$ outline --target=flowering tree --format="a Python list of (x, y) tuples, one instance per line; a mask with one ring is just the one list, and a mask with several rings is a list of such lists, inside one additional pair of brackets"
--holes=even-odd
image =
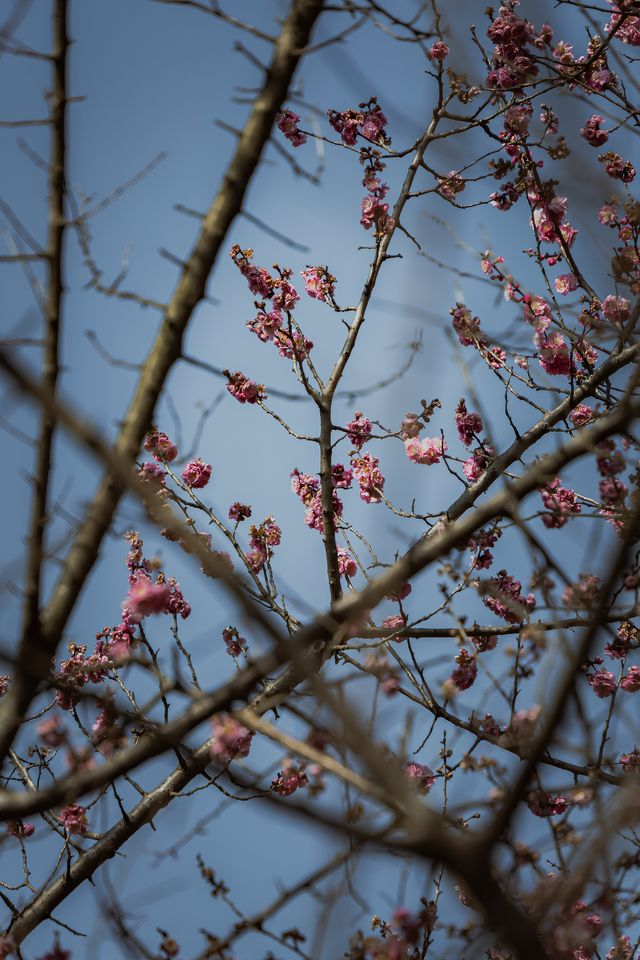
[[(30, 511), (15, 633), (2, 636), (6, 674), (0, 678), (1, 815), (5, 825), (0, 893), (6, 912), (0, 955), (56, 960), (97, 955), (97, 940), (83, 941), (82, 891), (91, 883), (122, 954), (143, 957), (343, 956), (356, 960), (454, 957), (631, 959), (638, 955), (638, 822), (640, 509), (638, 482), (640, 215), (631, 150), (638, 131), (640, 3), (506, 2), (496, 11), (414, 2), (291, 0), (282, 19), (255, 4), (255, 24), (242, 21), (212, 0), (151, 0), (147, 15), (177, 14), (248, 36), (241, 51), (260, 72), (231, 156), (207, 212), (180, 208), (200, 225), (165, 302), (123, 287), (127, 268), (109, 285), (98, 265), (89, 223), (140, 176), (96, 204), (74, 186), (69, 172), (73, 9), (70, 0), (53, 0), (49, 53), (18, 38), (30, 4), (14, 3), (0, 35), (6, 60), (35, 61), (50, 71), (47, 119), (9, 118), (4, 127), (42, 125), (50, 135), (47, 160), (23, 146), (48, 177), (48, 232), (42, 244), (3, 199), (7, 265), (26, 276), (41, 316), (37, 341), (8, 331), (0, 357), (9, 397), (28, 398), (38, 421), (3, 421), (12, 436), (29, 433)], [(137, 378), (127, 407), (110, 395), (118, 430), (94, 422), (90, 402), (61, 386), (63, 336), (75, 292), (86, 281), (92, 296), (117, 309), (151, 309), (160, 319), (143, 363), (135, 365), (125, 342), (114, 356), (92, 332), (95, 363), (130, 369)], [(359, 388), (349, 377), (360, 353), (373, 371), (379, 291), (402, 268), (425, 278), (428, 264), (449, 273), (459, 293), (445, 304), (423, 296), (437, 324), (426, 358), (447, 371), (446, 396), (421, 398), (409, 376), (425, 361), (414, 343), (406, 363)], [(276, 223), (264, 223), (245, 207), (268, 146), (280, 161), (273, 182), (328, 191), (334, 155), (348, 186), (336, 235), (359, 219), (360, 249), (338, 263), (308, 235), (315, 261)], [(171, 924), (147, 901), (146, 927), (132, 917), (106, 867), (142, 837), (176, 828), (169, 814), (179, 806), (178, 837), (164, 842), (165, 854), (187, 859), (193, 885), (216, 901)], [(302, 94), (301, 77), (339, 46), (367, 52), (373, 36), (387, 51), (367, 100), (318, 103)], [(169, 375), (178, 366), (223, 384), (229, 429), (213, 436), (181, 410), (170, 420)], [(247, 838), (264, 809), (333, 846), (328, 860), (297, 857), (287, 846), (259, 870)], [(214, 329), (209, 356), (187, 354), (184, 337), (229, 252), (234, 305)], [(396, 135), (385, 72), (397, 64), (431, 101), (408, 135)], [(103, 471), (95, 491), (67, 512), (56, 480), (71, 442)], [(247, 823), (228, 845), (201, 836), (221, 814)], [(122, 604), (85, 599), (93, 572), (117, 585)], [(283, 438), (269, 463), (243, 456), (264, 430)], [(243, 328), (243, 369), (232, 371), (225, 330)], [(244, 891), (224, 881), (230, 859), (243, 858)], [(476, 248), (470, 210), (480, 211), (489, 249)], [(297, 901), (311, 892), (320, 904), (316, 929)], [(469, 262), (439, 255), (447, 231)], [(327, 937), (327, 911), (336, 906), (342, 918)], [(151, 884), (145, 867), (133, 866), (139, 890)], [(366, 883), (374, 864), (386, 896)], [(22, 349), (35, 346), (42, 360), (29, 365)], [(291, 255), (272, 267), (274, 243)], [(273, 897), (268, 882), (285, 874), (285, 883)], [(291, 488), (282, 491), (282, 459)], [(202, 650), (194, 623), (208, 636)]]

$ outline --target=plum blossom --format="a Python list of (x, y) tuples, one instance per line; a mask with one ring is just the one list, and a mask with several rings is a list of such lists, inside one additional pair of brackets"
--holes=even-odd
[(336, 278), (330, 274), (327, 267), (321, 266), (316, 267), (309, 267), (301, 272), (305, 285), (305, 290), (309, 296), (322, 302), (327, 302), (333, 299)]
[(476, 435), (479, 435), (483, 430), (483, 424), (481, 416), (475, 412), (468, 412), (466, 406), (465, 399), (460, 399), (455, 411), (455, 421), (460, 439), (466, 446), (470, 446)]
[(604, 118), (600, 115), (594, 114), (585, 122), (585, 126), (580, 129), (580, 134), (592, 147), (599, 147), (607, 142), (609, 135), (607, 131), (601, 129), (600, 125), (604, 122)]
[(534, 595), (530, 593), (524, 597), (521, 592), (522, 584), (504, 570), (500, 570), (496, 577), (486, 582), (485, 589), (492, 591), (484, 596), (483, 601), (486, 606), (502, 619), (509, 623), (520, 623), (530, 613), (535, 609), (536, 603)]
[(626, 692), (637, 692), (640, 688), (640, 666), (631, 666), (628, 670), (627, 674), (620, 680), (620, 687)]
[(186, 485), (192, 488), (197, 489), (205, 487), (209, 482), (211, 475), (211, 465), (204, 463), (200, 457), (191, 461), (183, 470), (181, 476)]
[(62, 808), (58, 817), (68, 835), (75, 834), (83, 835), (87, 832), (88, 824), (85, 808), (74, 802)]
[(572, 490), (561, 486), (559, 478), (556, 478), (540, 491), (541, 498), (544, 506), (548, 513), (542, 514), (542, 520), (547, 528), (562, 528), (566, 523), (568, 518), (581, 513), (581, 504), (577, 502), (576, 493)]
[(356, 562), (344, 548), (338, 547), (337, 551), (338, 561), (338, 568), (341, 575), (352, 578), (357, 572), (357, 566)]
[(630, 161), (626, 161), (617, 153), (610, 151), (603, 154), (599, 155), (598, 159), (603, 165), (607, 175), (624, 183), (629, 183), (634, 180), (636, 173), (635, 169)]
[(166, 612), (171, 593), (169, 586), (163, 582), (153, 583), (149, 577), (140, 572), (131, 583), (129, 591), (123, 605), (134, 622), (138, 622), (149, 615)]
[(640, 774), (640, 751), (636, 746), (630, 753), (621, 755), (620, 759), (620, 763), (624, 772), (628, 774)]
[(529, 794), (527, 802), (530, 811), (539, 817), (544, 818), (564, 814), (570, 805), (566, 797), (560, 796), (556, 796), (544, 791), (539, 791)]
[(278, 129), (282, 132), (286, 139), (290, 141), (294, 147), (298, 147), (307, 142), (307, 136), (299, 130), (298, 125), (300, 118), (297, 114), (290, 110), (284, 108), (279, 115), (277, 123)]
[(420, 464), (431, 465), (438, 464), (447, 449), (447, 445), (443, 438), (439, 437), (437, 438), (426, 438), (421, 441), (417, 438), (412, 438), (405, 441), (405, 448), (407, 456), (412, 462)]
[(250, 506), (236, 501), (229, 509), (229, 519), (233, 520), (238, 523), (250, 518), (252, 514), (252, 510)]
[(554, 282), (555, 289), (557, 293), (564, 295), (576, 290), (578, 285), (578, 281), (576, 277), (572, 272), (568, 274), (563, 274), (557, 277)]
[(38, 736), (43, 743), (47, 746), (54, 749), (62, 745), (65, 741), (67, 736), (65, 728), (59, 716), (55, 714), (43, 720), (37, 725), (36, 730)]
[(379, 468), (379, 459), (366, 452), (363, 456), (351, 459), (351, 466), (359, 484), (360, 490), (360, 498), (367, 503), (377, 503), (381, 502), (385, 479)]
[(463, 465), (463, 471), (465, 476), (470, 483), (476, 482), (491, 463), (494, 457), (494, 452), (492, 446), (486, 444), (475, 449), (470, 458), (465, 461)]
[(20, 820), (7, 820), (7, 833), (10, 835), (22, 840), (30, 838), (35, 833), (35, 828), (34, 824)]
[[(634, 46), (640, 46), (640, 16), (628, 14), (626, 8), (633, 6), (629, 3), (625, 3), (624, 0), (608, 0), (612, 10), (611, 18), (605, 27), (606, 32), (610, 33), (616, 28), (615, 38), (623, 43)], [(619, 25), (623, 15), (624, 19), (621, 25)]]
[(579, 404), (569, 413), (569, 418), (575, 427), (577, 428), (588, 423), (593, 419), (594, 413), (592, 409), (585, 404)]
[(166, 433), (160, 432), (153, 427), (144, 442), (144, 449), (151, 453), (157, 462), (170, 462), (174, 460), (178, 453), (177, 446), (169, 438)]
[(486, 338), (480, 329), (480, 321), (478, 317), (472, 315), (470, 310), (463, 304), (458, 303), (455, 308), (450, 309), (450, 313), (452, 317), (452, 324), (460, 342), (464, 346), (468, 346), (475, 345), (486, 342)]
[(414, 761), (409, 761), (404, 768), (404, 775), (413, 782), (419, 793), (426, 795), (434, 785), (436, 778), (431, 769), (427, 766), (418, 763)]
[(263, 385), (257, 384), (239, 371), (232, 374), (227, 370), (222, 371), (228, 380), (227, 389), (231, 395), (241, 403), (246, 403), (253, 404), (266, 399), (266, 392)]
[(452, 673), (450, 679), (457, 690), (462, 691), (471, 687), (475, 681), (477, 674), (477, 665), (475, 656), (469, 654), (465, 648), (463, 647), (455, 658), (457, 666)]
[(305, 765), (301, 761), (297, 764), (291, 759), (287, 759), (273, 781), (271, 787), (272, 791), (280, 796), (285, 797), (292, 795), (297, 790), (304, 787), (308, 784), (308, 780), (305, 770)]
[(347, 436), (352, 445), (359, 451), (366, 442), (371, 438), (372, 432), (372, 422), (360, 411), (355, 411), (353, 420), (347, 424), (346, 429)]
[(602, 311), (607, 320), (612, 323), (620, 325), (626, 322), (630, 317), (630, 302), (625, 298), (612, 295), (608, 295), (602, 302)]
[(587, 676), (588, 682), (592, 688), (597, 697), (604, 699), (612, 696), (616, 688), (616, 681), (612, 672), (601, 669)]
[(227, 713), (216, 714), (211, 718), (212, 736), (210, 746), (211, 757), (221, 763), (227, 763), (236, 758), (244, 758), (249, 755), (253, 733)]
[(448, 45), (439, 39), (438, 41), (434, 42), (427, 52), (428, 59), (434, 62), (442, 63), (450, 53)]
[(244, 638), (240, 636), (238, 630), (232, 626), (228, 626), (222, 630), (222, 635), (226, 648), (226, 652), (235, 659), (239, 658), (247, 649), (247, 642)]

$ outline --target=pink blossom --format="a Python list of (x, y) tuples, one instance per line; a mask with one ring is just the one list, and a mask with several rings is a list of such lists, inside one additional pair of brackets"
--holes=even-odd
[(477, 676), (477, 665), (475, 656), (469, 654), (465, 648), (463, 647), (455, 658), (457, 666), (452, 672), (450, 680), (459, 691), (465, 690), (472, 686)]
[(452, 170), (446, 177), (439, 180), (437, 191), (441, 196), (450, 201), (455, 200), (456, 195), (464, 191), (466, 183), (456, 170)]
[(627, 692), (637, 692), (640, 688), (640, 666), (631, 666), (628, 670), (627, 674), (623, 677), (620, 683), (620, 687)]
[(555, 290), (560, 294), (565, 295), (577, 289), (578, 283), (577, 279), (573, 273), (563, 274), (557, 277), (554, 282)]
[[(611, 33), (616, 27), (615, 39), (632, 46), (640, 46), (640, 16), (630, 15), (625, 11), (633, 5), (622, 0), (615, 2), (615, 0), (608, 0), (612, 8), (612, 13), (610, 21), (606, 24), (605, 29), (607, 33)], [(622, 17), (624, 13), (624, 19), (622, 24), (618, 26)]]
[(598, 215), (598, 219), (601, 224), (611, 227), (615, 227), (618, 223), (618, 213), (617, 204), (614, 202), (604, 203), (600, 209)]
[(556, 478), (540, 491), (541, 498), (545, 509), (550, 512), (542, 515), (543, 522), (547, 528), (561, 528), (566, 524), (568, 517), (580, 514), (582, 509), (581, 504), (577, 502), (576, 494), (573, 490), (560, 486), (560, 479)]
[(298, 789), (302, 788), (308, 784), (308, 780), (305, 770), (305, 765), (301, 762), (297, 764), (292, 759), (287, 759), (284, 763), (281, 771), (279, 771), (271, 786), (272, 791), (280, 796), (285, 797), (292, 795)]
[(279, 335), (283, 324), (283, 317), (280, 309), (274, 309), (269, 312), (261, 308), (254, 319), (247, 322), (248, 329), (255, 334), (263, 343), (275, 341)]
[(178, 615), (183, 619), (187, 619), (191, 612), (191, 606), (185, 599), (179, 585), (174, 578), (170, 578), (167, 582), (170, 591), (166, 606), (166, 612), (171, 614)]
[(352, 470), (345, 467), (341, 464), (337, 463), (332, 466), (331, 473), (332, 483), (335, 489), (351, 489), (353, 474)]
[(393, 232), (395, 225), (394, 219), (388, 215), (389, 204), (385, 202), (381, 202), (377, 196), (370, 195), (363, 198), (361, 205), (362, 207), (362, 215), (360, 221), (361, 225), (367, 230), (375, 227), (374, 234), (378, 237), (380, 237)]
[(606, 954), (605, 960), (631, 960), (633, 952), (633, 950), (630, 938), (626, 935), (621, 935), (618, 939), (617, 944), (612, 947)]
[(572, 369), (572, 363), (567, 342), (561, 334), (555, 331), (548, 334), (535, 334), (535, 340), (539, 353), (539, 363), (548, 375), (561, 375), (568, 376)]
[(566, 797), (560, 796), (553, 796), (549, 792), (538, 791), (529, 795), (527, 802), (530, 811), (539, 817), (544, 818), (564, 814), (570, 805)]
[(634, 747), (633, 751), (627, 754), (621, 754), (620, 761), (623, 771), (628, 774), (640, 774), (640, 750), (636, 747)]
[(449, 53), (449, 47), (442, 41), (435, 41), (427, 52), (428, 58), (433, 62), (437, 62), (442, 63)]
[(379, 503), (382, 498), (382, 492), (384, 487), (385, 479), (378, 467), (379, 463), (378, 458), (374, 457), (368, 452), (360, 457), (351, 460), (351, 466), (359, 484), (360, 490), (360, 498), (364, 501), (370, 503)]
[(596, 575), (588, 574), (580, 574), (579, 580), (575, 583), (564, 588), (562, 599), (565, 605), (575, 609), (590, 609), (597, 601), (600, 584), (600, 580)]
[(638, 647), (638, 629), (629, 621), (623, 621), (618, 628), (615, 639), (611, 640), (605, 645), (604, 652), (613, 659), (620, 660), (624, 659), (632, 648)]
[(608, 321), (619, 325), (624, 323), (630, 318), (630, 302), (625, 298), (612, 295), (608, 295), (602, 303), (602, 312)]
[(468, 412), (466, 406), (465, 400), (461, 399), (458, 403), (455, 412), (455, 421), (459, 436), (461, 440), (468, 447), (473, 441), (475, 436), (480, 434), (483, 430), (483, 424), (481, 416), (475, 412)]
[(191, 461), (183, 470), (181, 475), (183, 480), (187, 486), (198, 489), (205, 487), (208, 483), (211, 476), (211, 465), (204, 463), (200, 457)]
[(434, 785), (436, 778), (432, 771), (429, 767), (410, 760), (404, 767), (404, 775), (414, 783), (419, 793), (426, 795)]
[(137, 622), (150, 615), (166, 611), (170, 595), (170, 589), (166, 583), (154, 583), (145, 575), (139, 574), (132, 582), (127, 596), (123, 604), (133, 621)]
[(496, 648), (498, 641), (498, 637), (495, 635), (483, 635), (480, 636), (476, 635), (469, 636), (469, 640), (473, 643), (479, 653), (491, 651)]
[(354, 447), (359, 451), (366, 442), (371, 438), (372, 432), (372, 422), (360, 411), (355, 411), (354, 418), (346, 427), (347, 436)]
[(138, 477), (143, 480), (157, 483), (164, 488), (166, 481), (166, 473), (164, 468), (158, 462), (146, 462), (141, 464), (138, 470)]
[(586, 121), (585, 126), (580, 129), (580, 134), (592, 147), (599, 147), (608, 141), (609, 134), (600, 128), (600, 124), (604, 123), (604, 119), (601, 115), (594, 114)]
[(31, 837), (35, 831), (35, 826), (29, 822), (24, 822), (21, 820), (7, 820), (7, 833), (19, 839), (27, 839)]
[(357, 565), (355, 561), (351, 556), (344, 548), (338, 547), (337, 553), (338, 557), (338, 567), (339, 571), (342, 576), (351, 577), (355, 576), (357, 572)]
[(266, 393), (262, 384), (257, 384), (245, 376), (242, 372), (238, 371), (232, 374), (227, 370), (223, 371), (228, 380), (227, 389), (231, 395), (241, 403), (246, 403), (253, 404), (266, 399)]
[(67, 834), (85, 834), (88, 828), (88, 823), (85, 809), (74, 802), (62, 808), (58, 817), (64, 828)]
[(294, 147), (298, 147), (304, 144), (307, 140), (307, 136), (299, 130), (298, 125), (300, 117), (292, 111), (285, 109), (279, 114), (277, 124), (278, 128)]
[(400, 436), (404, 441), (417, 437), (423, 428), (424, 424), (421, 420), (419, 415), (414, 413), (407, 413), (401, 422), (400, 429)]
[(509, 623), (520, 623), (535, 609), (536, 603), (534, 595), (530, 593), (524, 597), (521, 592), (522, 584), (504, 570), (500, 570), (496, 577), (487, 582), (485, 589), (490, 589), (492, 593), (487, 593), (483, 598), (484, 604), (498, 616)]
[(244, 758), (248, 756), (250, 750), (253, 733), (228, 714), (223, 712), (215, 715), (211, 718), (212, 734), (210, 749), (212, 758), (221, 763), (227, 763), (236, 758)]
[(476, 482), (485, 471), (492, 461), (494, 456), (493, 448), (486, 444), (481, 447), (476, 448), (470, 458), (466, 460), (463, 466), (463, 471), (468, 481), (472, 483)]
[(238, 630), (232, 626), (228, 626), (222, 630), (222, 635), (226, 648), (226, 652), (235, 659), (241, 656), (247, 649), (247, 643), (245, 639), (239, 635)]
[(37, 725), (36, 730), (38, 736), (47, 747), (56, 748), (62, 745), (65, 741), (67, 736), (65, 728), (59, 716), (55, 714), (54, 715), (42, 721)]
[(588, 682), (597, 696), (602, 699), (612, 696), (616, 688), (616, 682), (613, 673), (600, 669), (587, 677)]
[(478, 317), (472, 315), (470, 310), (462, 304), (457, 303), (455, 309), (449, 310), (452, 317), (452, 324), (460, 342), (464, 346), (476, 345), (478, 342), (483, 343), (487, 341), (480, 329), (480, 321)]
[(593, 410), (585, 404), (579, 404), (569, 413), (569, 418), (575, 427), (577, 428), (591, 421), (594, 415)]
[(385, 618), (382, 622), (382, 627), (386, 629), (395, 631), (397, 630), (401, 630), (406, 626), (407, 620), (406, 614), (397, 614)]
[(630, 161), (626, 161), (617, 153), (610, 151), (603, 154), (598, 157), (599, 161), (603, 164), (605, 171), (611, 178), (619, 180), (624, 183), (629, 183), (634, 180), (636, 172), (634, 167)]
[(420, 464), (431, 465), (439, 463), (447, 449), (447, 445), (443, 438), (439, 437), (437, 438), (426, 438), (421, 441), (417, 438), (409, 439), (405, 441), (405, 448), (408, 458), (413, 462)]
[(412, 591), (412, 585), (408, 582), (404, 582), (394, 591), (388, 594), (386, 598), (391, 601), (396, 602), (400, 602), (408, 597)]
[(178, 453), (177, 446), (171, 441), (167, 435), (152, 428), (144, 442), (144, 449), (151, 453), (156, 461), (161, 462), (170, 462), (174, 460)]
[(241, 522), (251, 517), (252, 513), (251, 507), (249, 505), (243, 504), (237, 501), (229, 508), (229, 519), (233, 520), (237, 522)]
[(336, 278), (330, 274), (327, 267), (319, 266), (317, 267), (309, 267), (301, 272), (305, 285), (305, 290), (310, 297), (325, 302), (333, 299)]

